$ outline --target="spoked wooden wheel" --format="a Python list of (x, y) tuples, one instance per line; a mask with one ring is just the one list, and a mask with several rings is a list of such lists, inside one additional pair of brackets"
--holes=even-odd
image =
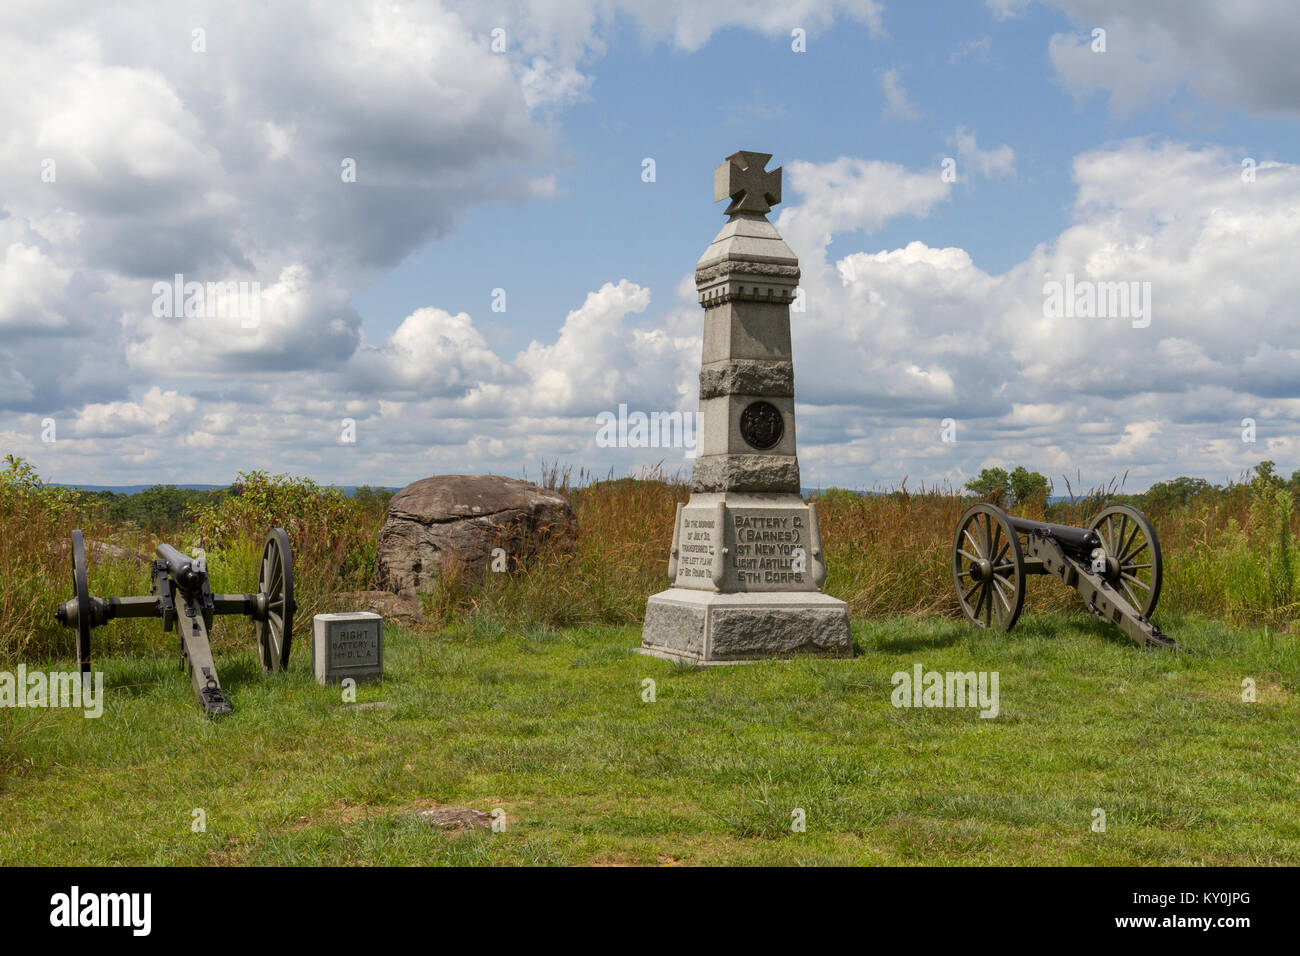
[(77, 641), (79, 665), (82, 673), (90, 674), (90, 636), (92, 625), (92, 612), (87, 580), (87, 564), (85, 554), (83, 536), (81, 530), (73, 530), (71, 539), (73, 558), (73, 579), (74, 593), (77, 604)]
[(1124, 505), (1113, 505), (1104, 509), (1093, 518), (1088, 527), (1099, 535), (1108, 566), (1102, 576), (1145, 617), (1149, 617), (1156, 607), (1160, 592), (1162, 575), (1162, 558), (1156, 533), (1150, 521), (1137, 509)]
[(279, 670), (287, 668), (291, 646), (293, 619), (296, 607), (293, 596), (292, 561), (288, 537), (283, 529), (276, 528), (269, 532), (263, 548), (259, 568), (258, 595), (258, 611), (255, 616), (259, 658), (264, 670)]
[(1018, 535), (1010, 526), (1004, 511), (990, 504), (976, 504), (965, 512), (959, 522), (953, 548), (952, 567), (956, 592), (963, 611), (973, 622), (982, 627), (1010, 631), (1016, 622), (1024, 601), (1025, 587), (1024, 559)]

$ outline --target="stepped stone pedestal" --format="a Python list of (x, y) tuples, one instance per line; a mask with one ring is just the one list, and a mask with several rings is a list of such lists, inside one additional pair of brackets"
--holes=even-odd
[(846, 603), (821, 593), (826, 574), (815, 507), (802, 501), (795, 439), (794, 390), (789, 311), (799, 279), (798, 260), (765, 215), (780, 199), (781, 170), (763, 171), (770, 154), (736, 152), (715, 170), (715, 201), (730, 197), (729, 220), (697, 263), (696, 284), (705, 317), (700, 384), (700, 428), (690, 501), (678, 507), (668, 572), (672, 587), (649, 598), (643, 632), (642, 653), (712, 664), (807, 654), (845, 658), (853, 654)]

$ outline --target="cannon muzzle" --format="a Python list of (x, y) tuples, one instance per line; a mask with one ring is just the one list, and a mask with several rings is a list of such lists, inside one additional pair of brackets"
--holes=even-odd
[(175, 548), (162, 542), (156, 549), (156, 553), (166, 564), (169, 572), (183, 590), (190, 591), (200, 588), (207, 571), (201, 566), (195, 567), (195, 560), (185, 555)]

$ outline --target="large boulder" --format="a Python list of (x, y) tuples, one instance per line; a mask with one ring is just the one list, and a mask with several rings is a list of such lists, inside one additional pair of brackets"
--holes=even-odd
[(545, 490), (522, 480), (498, 476), (441, 475), (422, 479), (405, 487), (390, 500), (385, 521), (379, 535), (376, 559), (376, 586), (408, 597), (428, 586), (451, 561), (472, 575), (489, 570), (494, 549), (503, 548), (510, 568), (547, 545), (571, 548), (577, 536), (577, 521), (566, 498), (558, 492)]

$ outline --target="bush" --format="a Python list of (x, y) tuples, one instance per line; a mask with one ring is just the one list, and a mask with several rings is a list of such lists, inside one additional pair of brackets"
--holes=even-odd
[[(367, 588), (373, 575), (376, 539), (389, 494), (380, 488), (351, 499), (336, 488), (324, 488), (308, 480), (253, 472), (241, 475), (237, 484), (222, 492), (174, 495), (162, 485), (122, 500), (137, 499), (115, 512), (103, 495), (44, 485), (30, 463), (9, 455), (0, 476), (0, 662), (44, 658), (71, 661), (75, 655), (75, 634), (54, 621), (54, 608), (71, 597), (71, 530), (80, 527), (86, 540), (89, 590), (95, 596), (143, 595), (151, 592), (149, 568), (159, 538), (185, 551), (205, 548), (213, 592), (240, 593), (256, 590), (261, 549), (270, 527), (284, 527), (290, 535), (300, 636), (315, 613), (337, 609), (339, 591)], [(155, 652), (175, 639), (162, 637), (156, 618), (122, 619), (94, 631), (91, 653), (97, 657), (123, 651)], [(213, 630), (214, 648), (251, 647), (252, 624), (234, 615), (223, 618)], [(189, 501), (177, 520), (170, 509), (185, 499)], [(161, 502), (168, 513), (145, 520)]]
[(76, 490), (44, 486), (30, 462), (8, 454), (0, 471), (0, 589), (0, 657), (12, 661), (37, 648), (46, 649), (58, 644), (66, 648), (75, 646), (70, 633), (59, 627), (52, 616), (56, 605), (69, 596), (71, 559), (67, 543), (80, 515), (81, 497)]
[(978, 497), (1005, 509), (1016, 507), (1035, 507), (1041, 510), (1046, 504), (1052, 489), (1052, 482), (1041, 473), (1030, 471), (1023, 466), (1018, 466), (1010, 473), (1001, 468), (984, 468), (977, 477), (966, 483), (966, 488)]
[[(191, 546), (205, 549), (214, 591), (243, 592), (255, 590), (261, 552), (268, 530), (280, 526), (289, 536), (294, 566), (294, 584), (299, 634), (314, 615), (331, 609), (340, 590), (368, 589), (374, 570), (378, 523), (375, 494), (361, 500), (350, 498), (338, 488), (321, 486), (308, 479), (255, 471), (241, 474), (228, 491), (216, 501), (192, 507), (187, 513)], [(245, 640), (249, 631), (236, 639)]]

